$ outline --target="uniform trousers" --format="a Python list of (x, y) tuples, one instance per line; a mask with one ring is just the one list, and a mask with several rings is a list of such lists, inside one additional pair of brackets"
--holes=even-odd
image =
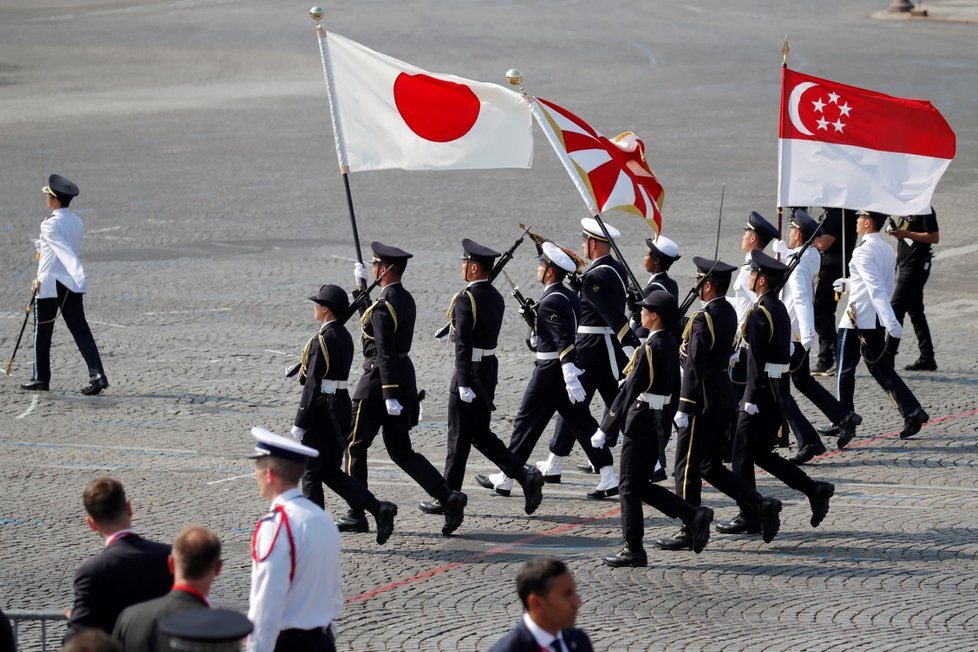
[(336, 652), (335, 641), (331, 629), (327, 628), (317, 628), (308, 630), (290, 629), (281, 631), (277, 638), (274, 652)]
[(715, 488), (736, 501), (739, 506), (753, 489), (753, 485), (747, 483), (739, 476), (723, 465), (721, 449), (726, 438), (732, 411), (724, 408), (708, 408), (701, 414), (691, 415), (688, 426), (677, 429), (675, 468), (676, 495), (693, 507), (701, 506), (702, 484), (704, 479)]
[(466, 465), (470, 451), (473, 446), (509, 477), (519, 479), (524, 475), (523, 464), (517, 457), (499, 438), (491, 429), (491, 411), (485, 399), (478, 395), (479, 390), (475, 390), (478, 396), (470, 403), (466, 403), (460, 399), (457, 392), (452, 392), (449, 397), (448, 414), (448, 440), (445, 473), (445, 482), (450, 489), (460, 490), (463, 483)]
[[(692, 518), (693, 508), (687, 502), (665, 488), (651, 482), (652, 467), (649, 463), (650, 458), (658, 455), (658, 432), (669, 425), (668, 413), (660, 410), (642, 409), (646, 414), (634, 416), (628, 432), (624, 433), (620, 461), (620, 479), (619, 483), (622, 527), (624, 540), (632, 547), (640, 547), (644, 536), (644, 521), (643, 502), (650, 505), (670, 518), (683, 518), (684, 522)], [(637, 433), (634, 437), (629, 432)]]
[[(537, 361), (535, 365), (514, 422), (509, 448), (521, 463), (525, 464), (554, 414), (559, 414), (584, 450), (593, 466), (598, 469), (612, 464), (612, 457), (608, 448), (595, 449), (590, 443), (590, 438), (600, 426), (590, 412), (587, 402), (571, 403), (566, 392), (560, 362), (556, 360)], [(587, 372), (580, 378), (583, 386)]]
[(351, 418), (350, 402), (347, 390), (338, 390), (334, 399), (335, 424), (329, 415), (325, 406), (321, 407), (322, 419), (309, 428), (303, 437), (302, 443), (319, 451), (319, 457), (309, 459), (303, 478), (302, 490), (305, 497), (321, 507), (325, 508), (323, 484), (346, 501), (350, 508), (357, 512), (361, 512), (376, 500), (363, 484), (343, 472), (342, 467), (345, 444), (345, 436), (336, 432), (335, 427), (341, 428), (341, 432), (348, 432)]
[(431, 496), (444, 503), (448, 499), (449, 491), (443, 477), (425, 457), (413, 449), (409, 433), (412, 415), (418, 408), (417, 401), (401, 400), (403, 409), (400, 415), (392, 416), (387, 413), (384, 398), (369, 398), (353, 400), (353, 425), (347, 449), (347, 473), (367, 488), (367, 452), (377, 433), (382, 430), (382, 438), (391, 460), (406, 473)]
[[(579, 379), (586, 395), (583, 405), (590, 406), (595, 393), (599, 393), (604, 403), (604, 411), (613, 403), (619, 391), (617, 368), (613, 374), (609, 366), (610, 362), (603, 337), (599, 340), (600, 348), (594, 347), (584, 349), (577, 347), (580, 363), (586, 371)], [(574, 429), (565, 423), (562, 416), (558, 416), (554, 433), (549, 442), (549, 451), (555, 455), (563, 457), (571, 453), (576, 437)], [(592, 458), (594, 450), (588, 437), (587, 441), (582, 441), (581, 445), (587, 457)]]
[[(810, 353), (800, 346), (796, 346), (790, 363), (791, 373), (791, 380), (795, 388), (813, 403), (828, 419), (832, 424), (838, 424), (850, 411), (818, 381), (810, 373)], [(806, 418), (802, 417), (805, 421), (797, 428), (790, 411), (787, 418), (801, 444), (816, 444), (821, 441), (817, 433)], [(793, 398), (790, 403), (795, 404)], [(809, 428), (804, 428), (807, 423)]]
[(766, 394), (757, 397), (759, 412), (753, 415), (740, 411), (732, 450), (733, 470), (737, 474), (752, 487), (756, 487), (754, 464), (779, 480), (790, 488), (810, 496), (815, 482), (798, 466), (781, 457), (775, 450), (778, 430), (782, 424), (780, 410), (773, 397)]
[(930, 274), (931, 261), (927, 260), (923, 263), (901, 265), (898, 270), (894, 293), (891, 298), (891, 305), (898, 320), (903, 324), (905, 315), (909, 314), (910, 318), (918, 343), (920, 358), (926, 360), (934, 359), (934, 347), (928, 323), (924, 311), (924, 304), (923, 291)]
[(57, 298), (35, 299), (34, 313), (35, 317), (34, 360), (34, 368), (33, 379), (49, 383), (51, 377), (50, 362), (50, 351), (54, 325), (59, 310), (87, 365), (90, 376), (104, 372), (98, 350), (84, 312), (83, 301), (84, 293), (74, 293), (57, 281)]
[(867, 368), (873, 377), (896, 404), (901, 416), (905, 417), (921, 406), (912, 392), (894, 370), (893, 357), (885, 352), (886, 342), (886, 331), (882, 326), (871, 329), (839, 329), (839, 341), (838, 346), (840, 363), (837, 375), (837, 396), (840, 402), (851, 411), (853, 407), (856, 369), (861, 356), (865, 361)]
[(826, 370), (836, 363), (837, 355), (836, 326), (837, 322), (836, 315), (838, 299), (833, 288), (833, 281), (848, 274), (843, 273), (841, 259), (836, 256), (827, 256), (823, 255), (814, 294), (813, 304), (814, 318), (814, 327), (818, 337), (817, 365)]

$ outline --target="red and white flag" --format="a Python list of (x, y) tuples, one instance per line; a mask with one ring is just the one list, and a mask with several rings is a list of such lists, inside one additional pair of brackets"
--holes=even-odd
[(532, 160), (532, 123), (526, 102), (521, 95), (498, 85), (473, 81), (449, 75), (429, 73), (333, 33), (328, 34), (320, 27), (319, 36), (340, 170), (355, 172), (396, 168), (415, 170), (431, 170), (530, 167)]
[(646, 160), (644, 142), (632, 132), (625, 132), (609, 140), (568, 110), (541, 98), (533, 98), (531, 106), (534, 116), (593, 215), (610, 210), (619, 210), (639, 215), (644, 218), (652, 229), (658, 233), (662, 225), (661, 208), (664, 197), (664, 190)]
[(818, 206), (868, 210), (894, 215), (910, 215), (928, 212), (936, 186), (955, 154), (955, 135), (941, 114), (929, 101), (899, 98), (810, 76), (783, 67), (779, 148), (779, 206)]

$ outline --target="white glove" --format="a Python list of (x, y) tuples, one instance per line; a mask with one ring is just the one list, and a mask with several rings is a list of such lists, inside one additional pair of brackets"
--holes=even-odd
[(537, 346), (538, 341), (537, 337), (538, 336), (534, 333), (530, 335), (529, 340), (530, 346), (534, 348), (534, 350)]
[(442, 329), (437, 330), (434, 335), (435, 335), (435, 339), (439, 342), (444, 344), (448, 342), (450, 337), (451, 329), (445, 330), (443, 335), (439, 336), (442, 331)]
[(290, 434), (297, 442), (301, 443), (306, 430), (295, 425), (293, 425), (290, 430)]
[(565, 383), (565, 387), (570, 401), (573, 404), (584, 401), (586, 397), (586, 393), (577, 377), (581, 375), (585, 372), (572, 363), (565, 363), (561, 365), (562, 367), (562, 372)]
[(674, 417), (673, 422), (677, 428), (686, 428), (689, 424), (689, 414), (682, 412), (677, 412)]
[(783, 258), (788, 256), (791, 252), (791, 250), (786, 243), (782, 240), (778, 239), (772, 243), (772, 247), (774, 252), (779, 255)]
[(623, 346), (622, 348), (625, 355), (630, 361), (634, 354), (636, 349), (632, 346)]
[(745, 402), (744, 406), (744, 410), (747, 414), (751, 415), (755, 415), (759, 413), (759, 409), (757, 405), (749, 402)]
[(39, 239), (35, 239), (34, 242), (35, 249), (38, 254), (41, 250), (42, 241)]
[(358, 286), (363, 285), (369, 285), (369, 280), (368, 273), (365, 267), (362, 263), (358, 262), (354, 266), (354, 278)]
[(903, 327), (899, 322), (895, 322), (886, 329), (891, 338), (901, 339), (903, 335)]
[(591, 437), (590, 441), (592, 446), (596, 449), (604, 448), (606, 443), (606, 435), (600, 427)]
[(464, 387), (460, 386), (458, 389), (460, 399), (466, 403), (472, 403), (476, 396), (476, 395), (473, 389), (469, 387)]
[(848, 289), (848, 279), (844, 278), (839, 278), (834, 281), (832, 286), (835, 291), (840, 294), (846, 294)]
[(387, 413), (392, 416), (399, 416), (403, 410), (402, 406), (397, 399), (385, 399), (385, 402)]

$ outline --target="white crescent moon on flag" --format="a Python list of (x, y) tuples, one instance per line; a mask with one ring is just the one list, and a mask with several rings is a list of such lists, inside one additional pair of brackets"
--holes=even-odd
[(788, 104), (788, 108), (789, 118), (792, 124), (797, 130), (806, 135), (813, 135), (813, 133), (804, 126), (800, 119), (799, 112), (799, 105), (802, 94), (810, 88), (819, 85), (812, 82), (802, 82), (795, 86), (789, 97)]

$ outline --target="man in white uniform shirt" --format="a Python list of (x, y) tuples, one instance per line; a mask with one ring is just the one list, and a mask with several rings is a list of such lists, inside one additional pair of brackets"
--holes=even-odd
[[(809, 352), (816, 339), (814, 319), (814, 289), (821, 263), (821, 254), (811, 245), (801, 254), (802, 247), (822, 235), (819, 224), (802, 209), (796, 209), (792, 215), (788, 242), (775, 241), (773, 248), (785, 263), (794, 264), (795, 257), (801, 256), (783, 288), (781, 298), (791, 319), (793, 348), (790, 366), (790, 375), (795, 388), (810, 400), (832, 423), (839, 435), (837, 445), (841, 449), (851, 441), (862, 418), (848, 409), (816, 380), (810, 374)], [(798, 441), (798, 452), (788, 460), (798, 464), (804, 464), (817, 456), (825, 453), (826, 449), (817, 431), (802, 413), (794, 399), (789, 394), (786, 401), (787, 420)]]
[(83, 222), (68, 207), (72, 199), (80, 193), (78, 187), (66, 178), (54, 174), (49, 177), (48, 184), (42, 189), (52, 214), (42, 222), (40, 236), (36, 243), (38, 251), (38, 271), (34, 281), (35, 307), (34, 367), (32, 380), (21, 385), (22, 389), (30, 391), (48, 391), (51, 376), (50, 363), (50, 350), (54, 324), (60, 312), (88, 367), (90, 383), (80, 390), (83, 394), (96, 395), (109, 386), (98, 350), (84, 314), (83, 297), (88, 289), (88, 280), (79, 256), (84, 230)]
[(838, 353), (837, 398), (852, 411), (855, 382), (855, 372), (861, 354), (870, 373), (896, 404), (905, 423), (900, 438), (905, 439), (917, 434), (929, 417), (911, 391), (894, 370), (893, 357), (886, 354), (898, 345), (903, 329), (892, 308), (890, 300), (895, 284), (896, 256), (891, 246), (882, 240), (879, 232), (886, 218), (884, 214), (859, 211), (857, 215), (857, 233), (862, 239), (854, 250), (849, 266), (849, 278), (838, 278), (834, 284), (835, 291), (848, 295), (848, 302), (839, 324)]
[(273, 500), (269, 513), (258, 522), (251, 544), (252, 560), (251, 586), (248, 617), (255, 626), (246, 646), (249, 652), (276, 652), (335, 651), (335, 641), (330, 625), (340, 613), (343, 605), (339, 531), (330, 515), (302, 495), (297, 486), (304, 472), (307, 461), (318, 456), (317, 450), (260, 428), (253, 428), (252, 433), (258, 441), (255, 448), (256, 479), (261, 497)]

